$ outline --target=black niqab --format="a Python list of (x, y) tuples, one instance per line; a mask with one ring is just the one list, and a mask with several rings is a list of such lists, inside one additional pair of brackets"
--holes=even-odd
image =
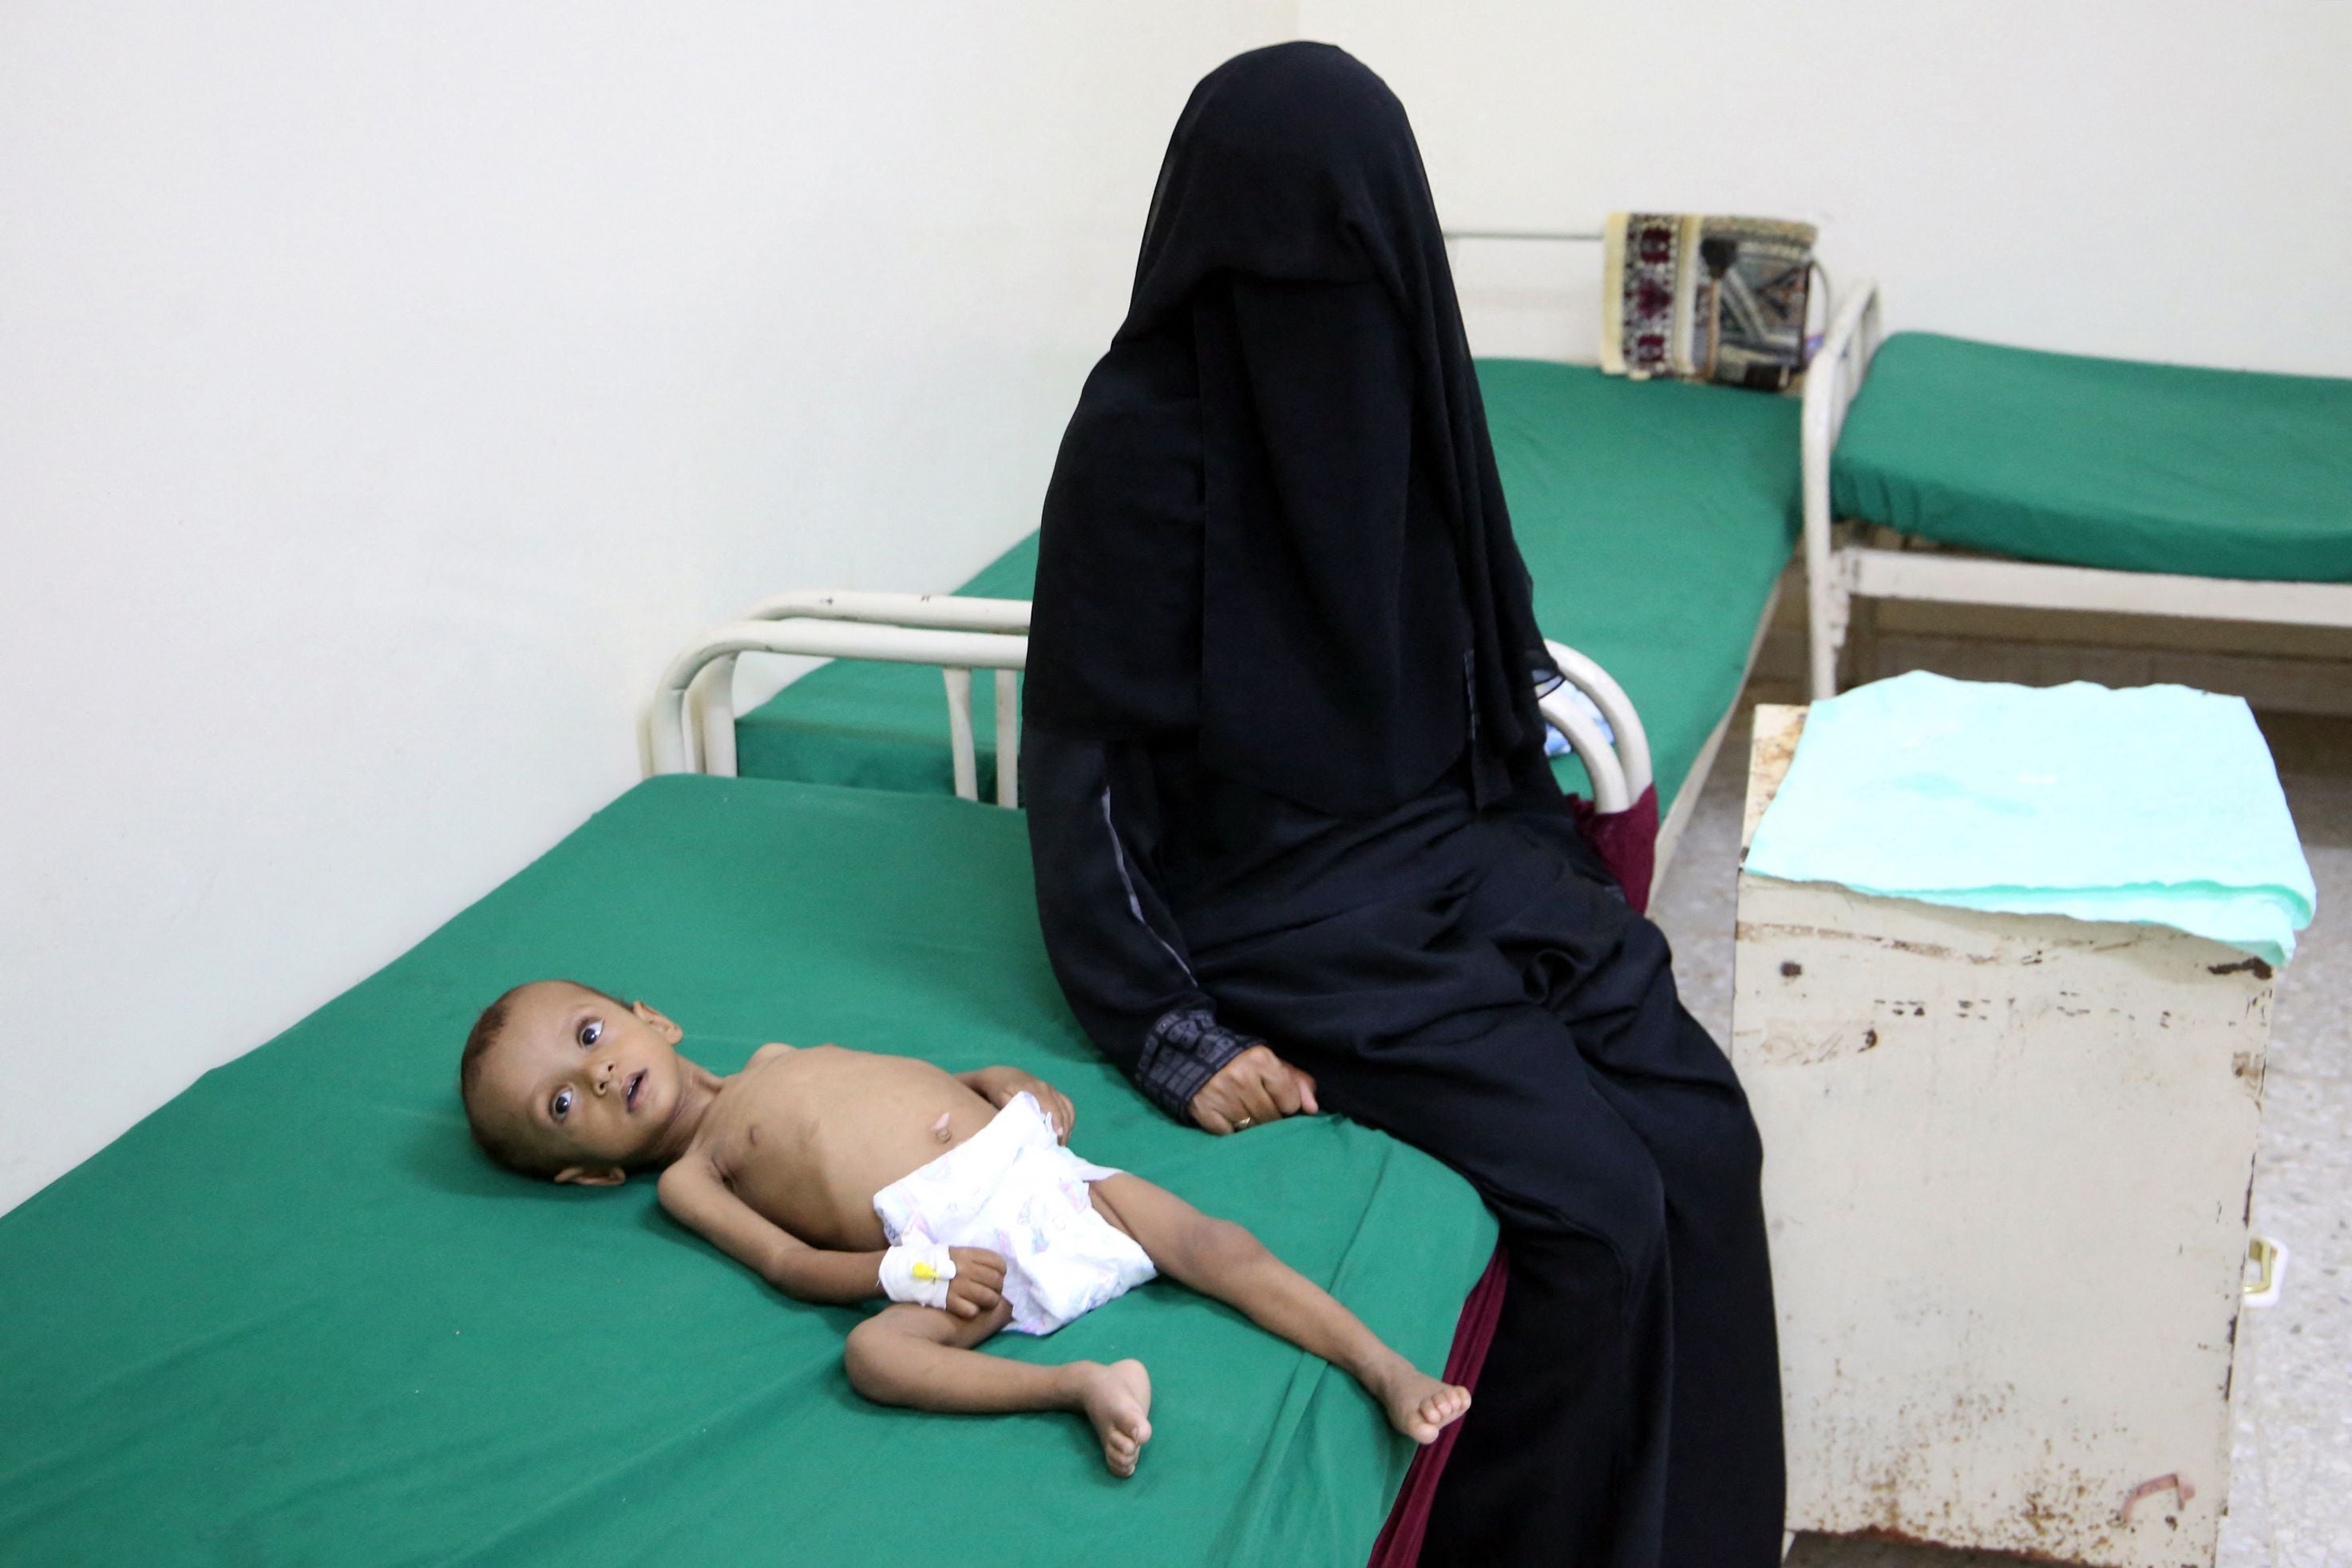
[(1228, 776), (1336, 816), (1369, 816), (1423, 791), (1467, 750), (1473, 795), (1483, 805), (1505, 794), (1542, 735), (1532, 679), (1553, 672), (1532, 616), (1528, 574), (1512, 537), (1433, 205), (1403, 107), (1371, 71), (1331, 46), (1292, 43), (1238, 56), (1197, 86), (1171, 141), (1148, 221), (1129, 311), (1072, 416), (1045, 502), (1027, 684), (1027, 705), (1041, 724), (1100, 739), (1196, 733), (1201, 759)]

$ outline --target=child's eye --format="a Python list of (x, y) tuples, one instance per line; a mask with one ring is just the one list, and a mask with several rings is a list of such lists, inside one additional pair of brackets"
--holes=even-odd
[(579, 1032), (579, 1043), (584, 1048), (592, 1047), (601, 1037), (603, 1026), (601, 1020), (591, 1019), (583, 1024)]
[(550, 1108), (552, 1118), (559, 1122), (565, 1118), (573, 1097), (573, 1090), (568, 1088), (557, 1092), (552, 1098)]

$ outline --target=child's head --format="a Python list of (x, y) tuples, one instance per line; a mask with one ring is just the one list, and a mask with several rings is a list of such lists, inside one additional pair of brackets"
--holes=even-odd
[(477, 1143), (498, 1163), (521, 1173), (564, 1183), (614, 1184), (625, 1180), (626, 1168), (650, 1156), (681, 1102), (684, 1069), (675, 1048), (683, 1037), (677, 1026), (642, 1002), (629, 1004), (573, 981), (548, 980), (521, 984), (498, 997), (480, 1015), (467, 1040), (460, 1065), (460, 1092)]

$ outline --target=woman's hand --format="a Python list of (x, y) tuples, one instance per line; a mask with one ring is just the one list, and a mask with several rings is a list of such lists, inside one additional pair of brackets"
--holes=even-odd
[(1302, 1112), (1314, 1113), (1319, 1110), (1313, 1076), (1278, 1058), (1268, 1046), (1262, 1043), (1251, 1046), (1225, 1064), (1194, 1096), (1190, 1105), (1194, 1121), (1204, 1130), (1221, 1136)]
[(1022, 1091), (1032, 1095), (1047, 1116), (1060, 1142), (1066, 1144), (1076, 1121), (1073, 1102), (1043, 1079), (1016, 1068), (999, 1065), (960, 1075), (961, 1080), (1000, 1110)]

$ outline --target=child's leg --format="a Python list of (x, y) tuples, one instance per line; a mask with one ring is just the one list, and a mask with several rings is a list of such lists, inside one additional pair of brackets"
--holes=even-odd
[(857, 1325), (848, 1336), (844, 1361), (851, 1384), (862, 1395), (877, 1402), (939, 1412), (992, 1413), (1062, 1409), (1084, 1414), (1096, 1429), (1109, 1469), (1120, 1476), (1131, 1475), (1149, 1436), (1150, 1380), (1140, 1362), (1128, 1360), (1107, 1365), (1090, 1361), (1043, 1367), (985, 1355), (973, 1348), (1003, 1328), (1011, 1311), (1002, 1302), (994, 1311), (969, 1321), (938, 1309), (896, 1304)]
[(1161, 1273), (1238, 1310), (1270, 1331), (1350, 1373), (1383, 1405), (1394, 1428), (1425, 1445), (1470, 1406), (1469, 1391), (1425, 1375), (1384, 1343), (1337, 1300), (1277, 1258), (1244, 1227), (1202, 1214), (1174, 1195), (1134, 1175), (1122, 1173), (1092, 1184), (1097, 1210), (1136, 1240)]

